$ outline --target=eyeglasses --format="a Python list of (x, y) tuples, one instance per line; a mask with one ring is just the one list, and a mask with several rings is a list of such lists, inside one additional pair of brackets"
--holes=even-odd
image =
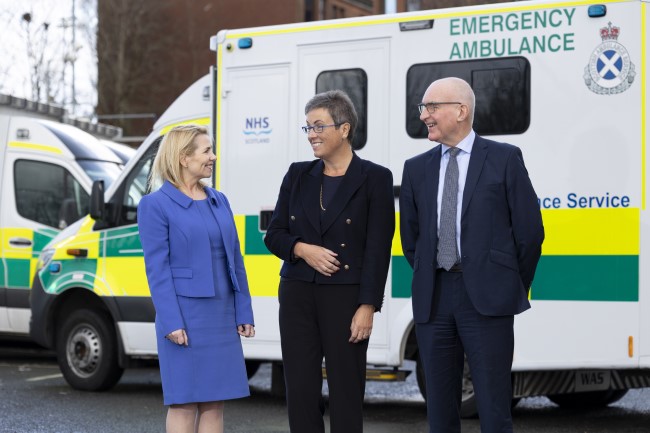
[(316, 133), (322, 133), (325, 127), (337, 127), (343, 124), (344, 123), (337, 123), (339, 124), (323, 125), (305, 126), (301, 127), (302, 131), (306, 134), (309, 134), (310, 131), (314, 131)]
[(425, 106), (428, 113), (433, 114), (437, 111), (438, 111), (441, 105), (456, 104), (462, 105), (462, 103), (460, 102), (430, 102), (426, 103), (421, 103), (417, 105), (419, 112), (422, 113), (425, 108)]

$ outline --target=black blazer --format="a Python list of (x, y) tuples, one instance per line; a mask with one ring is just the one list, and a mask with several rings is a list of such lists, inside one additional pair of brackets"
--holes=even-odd
[[(265, 239), (266, 246), (275, 255), (285, 261), (279, 274), (285, 278), (321, 284), (360, 284), (359, 304), (372, 304), (379, 311), (381, 307), (391, 255), (391, 246), (395, 228), (395, 209), (392, 173), (387, 168), (359, 158), (355, 153), (346, 173), (321, 220), (319, 199), (324, 167), (322, 160), (292, 163), (284, 177), (277, 202)], [(292, 251), (297, 241), (323, 246), (335, 252), (340, 263), (340, 270), (329, 277), (322, 275), (309, 266), (304, 260), (293, 258)]]
[[(528, 294), (541, 253), (544, 231), (537, 197), (527, 173), (520, 149), (514, 146), (485, 139), (477, 135), (471, 153), (461, 209), (461, 258), (464, 282), (469, 296), (474, 306), (482, 315), (495, 316), (518, 314), (530, 307)], [(400, 196), (400, 231), (404, 255), (413, 268), (412, 298), (415, 322), (422, 323), (429, 321), (437, 264), (437, 196), (442, 145), (438, 145), (429, 151), (405, 161)]]

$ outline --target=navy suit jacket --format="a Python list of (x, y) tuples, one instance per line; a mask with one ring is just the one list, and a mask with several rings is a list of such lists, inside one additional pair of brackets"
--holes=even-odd
[[(177, 299), (177, 295), (188, 297), (210, 297), (215, 295), (211, 247), (208, 234), (209, 227), (205, 226), (198, 209), (191, 198), (181, 192), (169, 182), (165, 182), (159, 190), (143, 197), (138, 206), (139, 233), (143, 249), (148, 282), (156, 311), (159, 330), (164, 335), (185, 327), (181, 311)], [(211, 188), (206, 187), (207, 196), (222, 235), (228, 264), (229, 276), (235, 296), (236, 325), (254, 324), (249, 289), (239, 242), (231, 209), (225, 195)]]
[[(293, 163), (284, 177), (277, 202), (265, 239), (266, 246), (275, 255), (284, 261), (280, 275), (286, 278), (323, 284), (360, 284), (359, 304), (372, 304), (378, 312), (382, 305), (385, 286), (390, 261), (392, 241), (395, 228), (395, 203), (392, 173), (387, 168), (362, 159), (355, 154), (336, 192), (321, 220), (319, 198), (323, 175), (324, 163), (320, 160)], [(303, 260), (296, 260), (292, 253), (294, 245), (298, 241), (322, 246), (338, 254), (341, 269), (329, 277), (319, 274)]]
[[(481, 314), (491, 316), (515, 315), (529, 308), (528, 294), (541, 253), (544, 231), (537, 196), (529, 179), (520, 149), (514, 146), (485, 139), (477, 135), (471, 152), (463, 198), (461, 216), (461, 260), (465, 287), (474, 306)], [(437, 222), (437, 198), (442, 145), (438, 146), (405, 162), (400, 195), (400, 231), (404, 255), (413, 269), (412, 298), (415, 323), (429, 322), (435, 283), (438, 235)]]

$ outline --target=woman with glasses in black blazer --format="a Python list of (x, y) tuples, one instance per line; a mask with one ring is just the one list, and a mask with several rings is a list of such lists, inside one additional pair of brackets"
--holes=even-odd
[(303, 128), (317, 160), (293, 163), (284, 177), (275, 209), (265, 239), (268, 249), (284, 261), (280, 274), (279, 298), (280, 308), (279, 317), (290, 429), (295, 433), (324, 433), (322, 387), (322, 362), (324, 357), (329, 390), (330, 432), (362, 432), (362, 408), (365, 389), (366, 354), (373, 323), (373, 314), (381, 309), (390, 260), (395, 218), (392, 174), (388, 169), (358, 157), (354, 152), (351, 145), (357, 121), (356, 111), (348, 95), (339, 90), (316, 94), (305, 106), (306, 124)]

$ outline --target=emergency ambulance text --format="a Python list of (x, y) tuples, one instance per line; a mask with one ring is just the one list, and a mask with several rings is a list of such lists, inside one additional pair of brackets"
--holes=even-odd
[[(575, 50), (574, 40), (575, 34), (571, 32), (558, 32), (554, 29), (567, 28), (572, 27), (575, 8), (570, 9), (558, 9), (535, 11), (529, 11), (471, 17), (455, 18), (450, 20), (449, 35), (456, 38), (468, 35), (476, 35), (495, 34), (495, 38), (473, 39), (453, 43), (450, 54), (450, 60), (459, 59), (511, 56), (547, 52), (570, 51)], [(520, 34), (534, 30), (536, 34)], [(505, 34), (509, 37), (499, 37)]]

